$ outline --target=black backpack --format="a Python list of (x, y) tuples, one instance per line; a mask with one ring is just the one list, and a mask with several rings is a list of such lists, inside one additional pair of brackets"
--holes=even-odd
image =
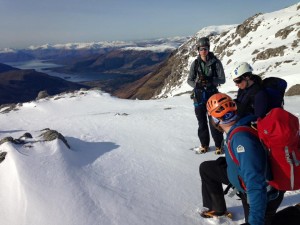
[(270, 101), (270, 108), (280, 107), (283, 106), (284, 102), (284, 97), (285, 91), (287, 87), (287, 83), (284, 79), (276, 77), (269, 77), (262, 80), (262, 85), (266, 92)]

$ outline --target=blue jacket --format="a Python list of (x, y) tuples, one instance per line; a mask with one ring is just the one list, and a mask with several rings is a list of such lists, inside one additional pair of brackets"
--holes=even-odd
[[(248, 201), (250, 207), (249, 220), (248, 222), (252, 225), (264, 225), (264, 220), (267, 203), (267, 188), (266, 176), (268, 168), (267, 163), (267, 155), (258, 138), (248, 132), (244, 132), (240, 131), (233, 135), (231, 141), (231, 149), (239, 162), (239, 166), (235, 164), (229, 154), (227, 144), (225, 147), (225, 152), (226, 160), (228, 165), (227, 170), (228, 177), (231, 184), (241, 192), (246, 192)], [(256, 116), (246, 116), (238, 121), (230, 130), (227, 135), (226, 144), (233, 129), (239, 126), (247, 125), (252, 121), (256, 120)], [(240, 179), (243, 181), (246, 187), (246, 191), (242, 187)]]

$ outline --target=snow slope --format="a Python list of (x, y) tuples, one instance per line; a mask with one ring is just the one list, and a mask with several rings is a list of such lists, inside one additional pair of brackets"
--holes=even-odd
[[(240, 27), (239, 32), (237, 32), (237, 25), (233, 25), (213, 26), (205, 27), (198, 32), (188, 41), (185, 44), (181, 45), (176, 53), (183, 63), (174, 69), (174, 71), (180, 71), (180, 79), (177, 86), (171, 86), (167, 82), (158, 97), (170, 97), (193, 90), (186, 82), (191, 65), (198, 55), (196, 45), (199, 38), (206, 36), (210, 36), (211, 50), (215, 53), (218, 47), (223, 46), (222, 54), (217, 54), (223, 65), (227, 82), (221, 86), (221, 91), (225, 91), (229, 90), (234, 91), (236, 88), (231, 78), (231, 73), (236, 63), (245, 61), (252, 65), (255, 74), (263, 74), (263, 77), (275, 76), (282, 77), (288, 81), (288, 89), (295, 84), (300, 84), (300, 76), (298, 76), (300, 67), (300, 36), (300, 3), (291, 6), (274, 12), (256, 15), (246, 20)], [(282, 53), (272, 56), (271, 52), (275, 52), (279, 48), (283, 48)], [(265, 53), (265, 58), (257, 56)], [(240, 35), (241, 31), (244, 31), (244, 36)], [(267, 57), (268, 53), (271, 56)]]
[[(89, 225), (98, 224), (113, 225), (117, 224), (130, 225), (204, 224), (203, 219), (198, 216), (197, 211), (201, 206), (201, 183), (197, 168), (202, 161), (217, 158), (212, 151), (202, 156), (196, 154), (189, 149), (200, 144), (196, 135), (197, 125), (192, 103), (188, 95), (166, 99), (145, 101), (117, 99), (99, 91), (81, 91), (74, 94), (66, 94), (47, 99), (27, 103), (17, 107), (18, 110), (0, 114), (1, 127), (0, 138), (10, 136), (18, 138), (26, 132), (32, 133), (33, 138), (25, 140), (29, 143), (21, 145), (6, 142), (0, 146), (0, 150), (8, 152), (6, 158), (0, 165), (0, 216), (2, 225)], [(71, 147), (70, 150), (60, 139), (44, 143), (40, 136), (44, 128), (54, 129), (63, 134)], [(234, 198), (226, 198), (229, 210), (233, 211), (235, 215), (234, 224), (240, 224), (243, 219), (241, 203)], [(286, 108), (299, 116), (300, 97), (286, 97)], [(300, 202), (300, 192), (289, 192), (281, 207)]]

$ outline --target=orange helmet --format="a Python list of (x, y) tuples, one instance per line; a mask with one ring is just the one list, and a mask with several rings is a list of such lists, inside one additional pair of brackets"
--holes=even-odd
[(210, 115), (216, 118), (222, 118), (226, 113), (231, 112), (235, 112), (237, 109), (235, 102), (227, 95), (223, 93), (216, 93), (209, 98), (206, 105), (209, 116)]

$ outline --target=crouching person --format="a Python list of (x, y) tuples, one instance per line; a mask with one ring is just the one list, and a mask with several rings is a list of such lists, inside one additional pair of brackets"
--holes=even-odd
[[(224, 215), (228, 214), (225, 201), (223, 188), (222, 184), (228, 185), (232, 184), (242, 201), (245, 215), (245, 224), (256, 225), (270, 225), (273, 217), (283, 198), (284, 192), (280, 192), (276, 190), (269, 191), (267, 180), (270, 173), (268, 167), (266, 151), (263, 148), (258, 138), (254, 135), (248, 132), (240, 131), (233, 135), (230, 142), (232, 151), (228, 151), (228, 139), (232, 130), (239, 126), (246, 126), (257, 119), (251, 115), (238, 120), (237, 117), (237, 108), (235, 103), (228, 95), (221, 93), (217, 93), (210, 97), (207, 103), (207, 111), (212, 117), (216, 127), (222, 130), (227, 134), (227, 138), (225, 148), (225, 157), (221, 157), (216, 160), (210, 161), (206, 161), (201, 164), (199, 169), (202, 182), (202, 192), (203, 206), (206, 210), (201, 213), (201, 216), (207, 218)], [(233, 159), (237, 159), (238, 163), (234, 162)]]

